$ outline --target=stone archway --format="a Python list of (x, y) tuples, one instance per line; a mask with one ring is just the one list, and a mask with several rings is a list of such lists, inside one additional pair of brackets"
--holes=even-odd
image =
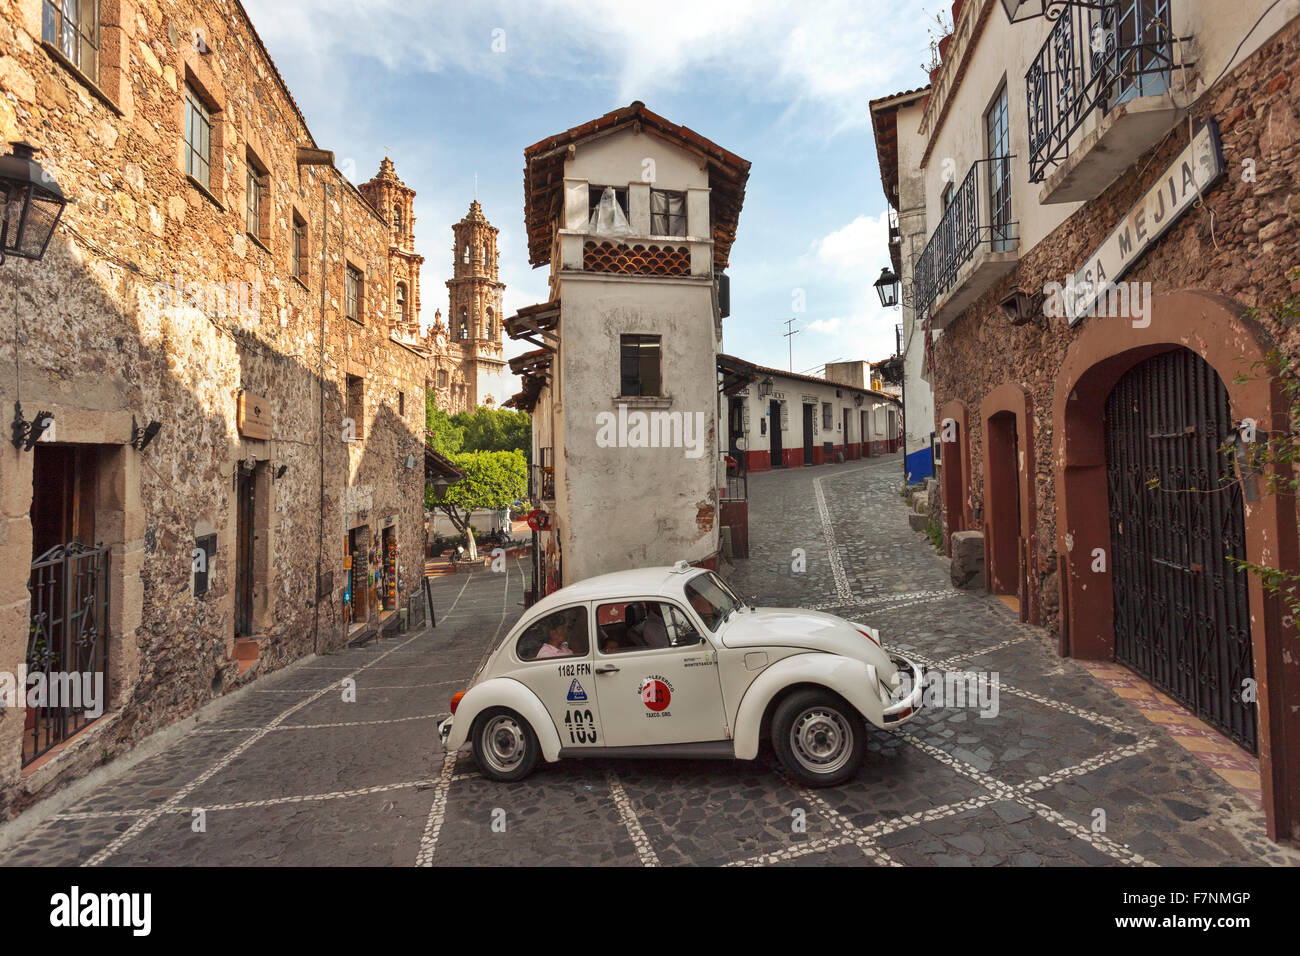
[(981, 403), (980, 414), (983, 448), (983, 528), (985, 537), (986, 583), (991, 593), (1016, 595), (1020, 620), (1039, 625), (1041, 619), (1040, 598), (1032, 582), (1037, 582), (1036, 509), (1034, 490), (1035, 462), (1032, 407), (1029, 391), (1017, 383), (1006, 383), (990, 392)]
[[(1061, 580), (1063, 647), (1069, 656), (1109, 661), (1114, 655), (1114, 590), (1108, 563), (1099, 571), (1093, 555), (1110, 549), (1104, 403), (1121, 377), (1146, 359), (1181, 347), (1192, 351), (1212, 367), (1226, 386), (1234, 420), (1252, 418), (1263, 431), (1287, 430), (1286, 402), (1280, 388), (1255, 363), (1265, 361), (1271, 348), (1267, 333), (1235, 301), (1211, 293), (1180, 292), (1154, 297), (1146, 326), (1138, 328), (1123, 320), (1089, 319), (1077, 332), (1058, 375), (1054, 402), (1057, 544), (1066, 571)], [(1252, 575), (1249, 584), (1251, 636), (1259, 713), (1259, 754), (1264, 807), (1271, 838), (1291, 839), (1300, 802), (1300, 659), (1294, 621), (1283, 627), (1281, 602), (1267, 595), (1257, 577)], [(1246, 555), (1248, 561), (1290, 569), (1298, 567), (1295, 498), (1265, 494), (1262, 477), (1245, 496)]]

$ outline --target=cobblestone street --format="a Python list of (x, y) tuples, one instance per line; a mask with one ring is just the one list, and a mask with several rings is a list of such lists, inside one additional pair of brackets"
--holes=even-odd
[[(1000, 683), (995, 716), (981, 717), (977, 707), (930, 707), (893, 735), (873, 730), (864, 770), (850, 785), (813, 792), (789, 783), (767, 752), (756, 762), (668, 761), (561, 761), (514, 785), (494, 784), (479, 776), (471, 754), (443, 755), (435, 726), (486, 650), (521, 614), (527, 564), (513, 561), (507, 574), (460, 573), (433, 582), (439, 626), (300, 664), (258, 681), (184, 737), (0, 847), (0, 864), (219, 865), (709, 864), (890, 865), (1230, 865), (1295, 862), (1295, 857), (1265, 839), (1262, 814), (1230, 786), (1073, 661), (1059, 659), (1046, 633), (1019, 624), (1013, 613), (988, 595), (951, 589), (945, 564), (924, 536), (910, 531), (898, 491), (902, 462), (894, 457), (762, 474), (750, 478), (752, 556), (731, 575), (738, 592), (756, 604), (819, 607), (877, 627), (885, 642), (934, 670), (996, 672)], [(795, 548), (806, 550), (806, 571), (790, 570)], [(342, 681), (356, 680), (356, 702), (343, 701)]]

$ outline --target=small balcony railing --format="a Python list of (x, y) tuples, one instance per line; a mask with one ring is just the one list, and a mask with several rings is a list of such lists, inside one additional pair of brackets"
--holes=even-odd
[(985, 245), (991, 252), (1006, 252), (1014, 249), (1017, 238), (1017, 223), (1010, 217), (1010, 155), (975, 161), (954, 194), (938, 225), (914, 266), (915, 312), (919, 321), (926, 321), (936, 299), (956, 284), (962, 266), (973, 258), (980, 247)]
[(1026, 75), (1030, 182), (1043, 182), (1050, 170), (1069, 157), (1071, 138), (1095, 109), (1103, 115), (1128, 99), (1169, 93), (1173, 63), (1169, 0), (1096, 0), (1089, 6), (1074, 3), (1064, 8)]

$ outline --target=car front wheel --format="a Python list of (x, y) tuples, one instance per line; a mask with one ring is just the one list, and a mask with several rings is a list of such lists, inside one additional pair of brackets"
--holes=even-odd
[(481, 714), (475, 722), (472, 743), (475, 759), (484, 775), (493, 780), (501, 782), (512, 782), (522, 779), (532, 772), (538, 760), (540, 748), (535, 735), (526, 720), (511, 710), (499, 708)]
[(837, 695), (823, 690), (809, 689), (795, 692), (780, 703), (773, 716), (771, 736), (777, 755), (786, 771), (806, 786), (821, 787), (838, 785), (854, 776), (860, 766), (866, 746), (865, 725), (853, 707)]

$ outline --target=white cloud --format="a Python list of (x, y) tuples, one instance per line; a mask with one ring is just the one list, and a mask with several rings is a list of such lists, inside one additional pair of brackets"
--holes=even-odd
[(791, 103), (788, 112), (809, 108), (821, 117), (825, 132), (870, 128), (866, 100), (896, 91), (894, 77), (916, 75), (916, 86), (924, 82), (917, 64), (927, 44), (922, 20), (891, 0), (831, 0), (802, 6), (783, 0), (659, 0), (653, 10), (622, 0), (488, 0), (472, 4), (387, 0), (245, 0), (253, 21), (274, 55), (301, 57), (325, 77), (335, 69), (339, 52), (372, 56), (386, 70), (440, 72), (454, 68), (501, 81), (524, 81), (540, 75), (613, 85), (620, 104), (720, 78), (760, 99)]

